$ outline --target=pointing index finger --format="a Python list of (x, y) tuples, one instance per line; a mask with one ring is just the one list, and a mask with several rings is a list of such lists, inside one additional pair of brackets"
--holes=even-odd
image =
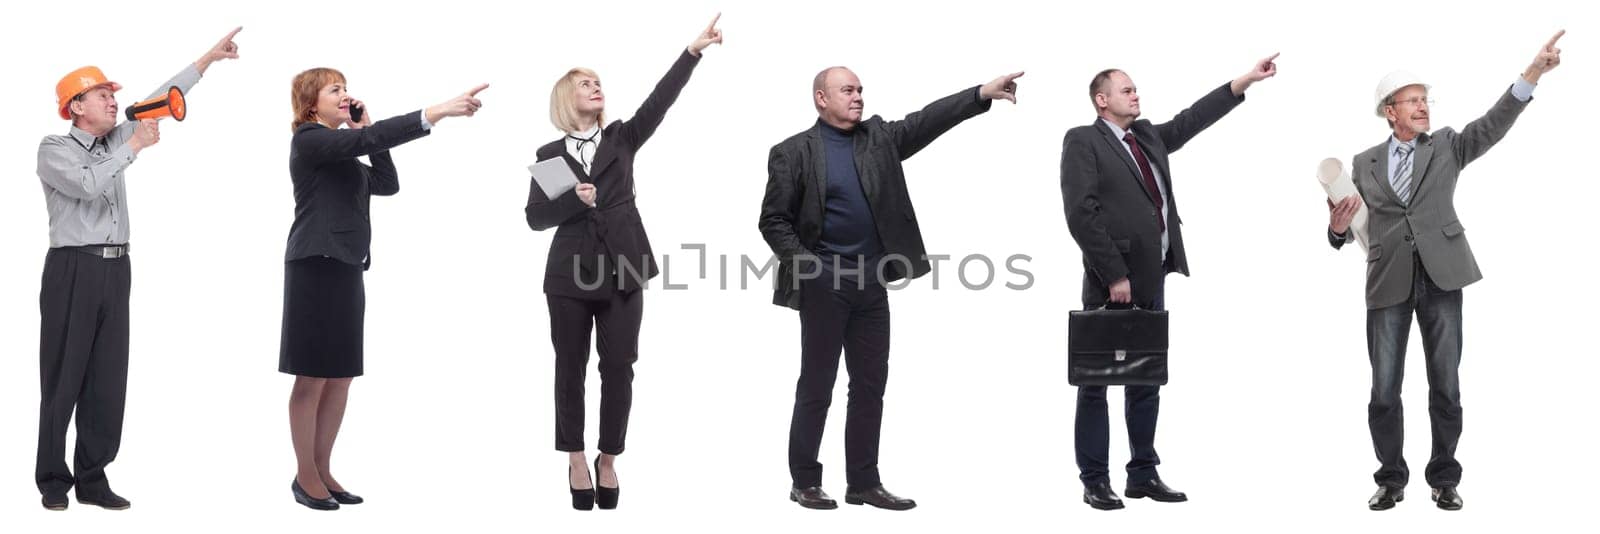
[(1545, 48), (1547, 50), (1551, 50), (1554, 46), (1557, 41), (1565, 34), (1565, 29), (1559, 31), (1546, 43)]
[(481, 91), (489, 87), (489, 84), (485, 83), (477, 86), (465, 93), (469, 96), (475, 96)]

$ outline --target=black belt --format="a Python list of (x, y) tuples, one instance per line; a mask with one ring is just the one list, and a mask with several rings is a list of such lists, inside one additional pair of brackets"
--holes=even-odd
[(130, 245), (124, 244), (122, 245), (95, 245), (77, 246), (59, 247), (66, 250), (72, 250), (105, 259), (114, 259), (128, 256)]

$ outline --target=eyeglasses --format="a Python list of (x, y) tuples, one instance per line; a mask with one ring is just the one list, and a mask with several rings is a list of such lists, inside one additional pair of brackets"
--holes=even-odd
[(1417, 107), (1424, 103), (1431, 107), (1437, 102), (1433, 99), (1419, 96), (1420, 97), (1414, 97), (1402, 100), (1396, 100), (1391, 102), (1390, 105), (1408, 104), (1413, 107)]

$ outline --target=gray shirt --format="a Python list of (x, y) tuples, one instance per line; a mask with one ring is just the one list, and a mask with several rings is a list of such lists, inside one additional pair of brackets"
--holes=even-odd
[[(73, 125), (66, 135), (44, 136), (38, 150), (37, 173), (42, 183), (49, 217), (50, 248), (102, 244), (126, 244), (129, 239), (129, 229), (124, 170), (136, 159), (130, 143), (138, 123), (130, 121), (119, 125), (99, 139)], [(146, 98), (158, 97), (174, 85), (187, 94), (202, 75), (191, 64)]]

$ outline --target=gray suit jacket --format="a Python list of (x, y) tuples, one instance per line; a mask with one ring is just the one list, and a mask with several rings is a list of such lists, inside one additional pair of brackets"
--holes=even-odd
[[(1414, 262), (1419, 259), (1430, 278), (1443, 291), (1457, 290), (1482, 278), (1453, 205), (1453, 199), (1460, 171), (1503, 138), (1527, 104), (1514, 98), (1508, 89), (1485, 115), (1469, 123), (1459, 132), (1447, 127), (1434, 134), (1420, 135), (1414, 155), (1413, 193), (1409, 203), (1402, 203), (1388, 180), (1388, 139), (1356, 156), (1353, 161), (1353, 180), (1367, 207), (1369, 242), (1366, 295), (1367, 309), (1377, 309), (1404, 303), (1413, 291)], [(1354, 234), (1348, 231), (1343, 239), (1329, 239), (1335, 248), (1352, 239)]]

